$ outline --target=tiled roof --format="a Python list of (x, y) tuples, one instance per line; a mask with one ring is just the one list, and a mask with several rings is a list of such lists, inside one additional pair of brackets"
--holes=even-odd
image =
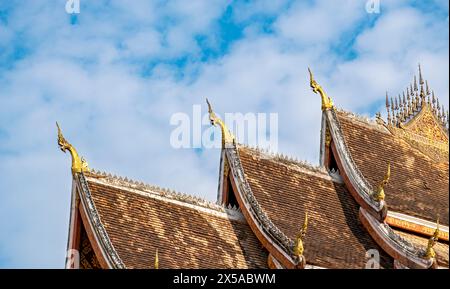
[(308, 232), (304, 242), (306, 259), (308, 264), (331, 268), (364, 268), (366, 263), (366, 252), (370, 249), (378, 249), (381, 255), (381, 267), (392, 267), (393, 261), (372, 239), (358, 219), (358, 206), (343, 184), (332, 178), (320, 168), (316, 168), (294, 161), (287, 160), (246, 147), (239, 147), (239, 154), (245, 175), (253, 193), (263, 210), (277, 227), (290, 238), (294, 239), (302, 225), (305, 212), (308, 212)]
[(267, 268), (267, 254), (246, 223), (239, 211), (226, 209), (217, 205), (198, 200), (198, 202), (186, 201), (179, 195), (115, 178), (97, 174), (86, 174), (89, 188), (102, 223), (115, 249), (127, 268), (150, 268), (154, 266), (155, 253), (158, 249), (159, 263), (159, 268)]
[[(448, 243), (444, 242), (437, 242), (434, 247), (433, 247), (436, 253), (437, 257), (438, 264), (441, 266), (448, 267), (449, 265), (449, 247)], [(406, 239), (413, 244), (419, 247), (426, 248), (428, 243), (428, 238), (423, 237), (413, 234), (399, 230), (394, 229), (395, 232), (402, 237)]]
[(391, 179), (385, 188), (386, 198), (388, 209), (428, 220), (434, 222), (438, 214), (443, 224), (448, 225), (449, 211), (449, 176), (448, 163), (438, 163), (420, 152), (398, 137), (394, 136), (384, 127), (359, 118), (343, 112), (337, 112), (346, 144), (358, 168), (375, 189), (384, 176), (388, 162), (391, 162)]

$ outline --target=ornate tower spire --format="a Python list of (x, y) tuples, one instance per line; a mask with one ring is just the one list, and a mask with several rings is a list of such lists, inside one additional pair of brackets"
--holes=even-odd
[(211, 125), (215, 126), (218, 125), (220, 126), (222, 135), (222, 148), (227, 148), (225, 147), (231, 146), (235, 144), (235, 138), (234, 136), (229, 130), (225, 124), (214, 112), (210, 103), (206, 97), (206, 102), (207, 102), (210, 121)]
[(418, 66), (419, 70), (419, 83), (422, 87), (423, 86), (424, 82), (422, 75), (421, 66), (419, 62)]
[[(413, 113), (413, 105), (412, 105), (410, 96), (408, 91), (408, 87), (407, 89), (406, 96), (407, 103), (408, 113), (408, 117), (410, 117)], [(404, 91), (403, 93), (405, 93)]]
[(65, 139), (59, 126), (58, 122), (56, 122), (57, 129), (58, 133), (58, 137), (57, 141), (60, 148), (63, 152), (69, 151), (71, 155), (72, 159), (72, 165), (71, 169), (73, 174), (78, 173), (85, 172), (89, 172), (88, 164), (87, 163), (84, 159), (85, 158), (80, 158), (75, 148)]
[(432, 105), (432, 109), (435, 113), (436, 109), (436, 100), (435, 95), (433, 90), (432, 95), (432, 103), (431, 107)]
[(322, 102), (322, 110), (328, 110), (333, 108), (334, 106), (332, 100), (329, 96), (327, 96), (323, 89), (315, 80), (313, 76), (312, 72), (309, 67), (308, 69), (310, 77), (310, 87), (312, 88), (313, 92), (317, 94), (317, 93), (320, 94)]
[(386, 93), (386, 102), (385, 106), (386, 104), (387, 116), (387, 121), (388, 125), (391, 125), (392, 122), (390, 110), (390, 104), (387, 90)]
[(414, 83), (413, 81), (414, 85), (414, 91), (417, 92), (418, 92), (418, 87), (417, 82), (416, 75), (414, 75)]

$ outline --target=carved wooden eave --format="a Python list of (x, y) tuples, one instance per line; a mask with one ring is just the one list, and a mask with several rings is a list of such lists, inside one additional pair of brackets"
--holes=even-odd
[[(359, 216), (362, 223), (374, 240), (379, 244), (382, 249), (396, 260), (397, 260), (397, 268), (425, 269), (436, 267), (438, 263), (433, 259), (425, 259), (425, 250), (421, 248), (418, 248), (397, 234), (385, 223), (377, 220), (363, 208), (360, 208)], [(398, 265), (399, 262), (403, 266)]]
[(284, 269), (284, 268), (279, 261), (270, 254), (268, 254), (267, 262), (270, 269)]
[(232, 180), (231, 184), (240, 208), (247, 222), (254, 233), (261, 243), (269, 252), (273, 262), (277, 261), (282, 267), (289, 269), (301, 269), (305, 267), (306, 261), (303, 255), (298, 258), (293, 255), (294, 241), (284, 234), (271, 220), (263, 210), (255, 197), (249, 184), (246, 179), (239, 155), (237, 145), (223, 149), (228, 163)]
[[(386, 218), (387, 212), (387, 206), (383, 200), (377, 201), (372, 198), (376, 189), (369, 183), (361, 172), (353, 159), (351, 154), (345, 142), (344, 136), (337, 116), (334, 108), (323, 111), (322, 128), (321, 153), (321, 159), (322, 165), (325, 154), (333, 154), (334, 157), (342, 178), (348, 189), (358, 204), (373, 215), (377, 220), (382, 221)], [(329, 138), (327, 141), (327, 134), (329, 134)]]
[[(389, 224), (395, 224), (403, 229), (408, 225), (413, 225), (411, 218), (405, 219), (401, 225), (399, 222), (400, 218), (398, 214), (388, 212), (387, 206), (383, 200), (379, 202), (375, 201), (372, 197), (375, 189), (370, 184), (358, 168), (345, 142), (344, 137), (335, 108), (323, 111), (322, 127), (321, 150), (321, 162), (323, 166), (327, 154), (332, 154), (335, 160), (341, 176), (347, 188), (360, 207), (360, 211), (359, 215), (361, 222), (371, 236), (380, 247), (388, 254), (396, 260), (394, 268), (436, 268), (436, 261), (423, 259), (426, 250), (416, 247), (406, 240), (402, 238), (390, 228)], [(421, 234), (426, 235), (430, 234), (432, 225), (427, 223), (425, 227), (425, 220), (417, 219), (413, 219), (423, 226), (415, 228), (421, 230)], [(327, 140), (327, 133), (331, 139)]]
[[(77, 233), (78, 227), (82, 221), (83, 224), (89, 239), (89, 241), (102, 268), (108, 269), (125, 269), (125, 266), (115, 249), (101, 221), (90, 192), (84, 173), (75, 173), (73, 176), (73, 181), (72, 200), (70, 222), (69, 232), (68, 251), (76, 250), (76, 238), (79, 238)], [(66, 268), (72, 268), (76, 267), (70, 262), (66, 262)]]

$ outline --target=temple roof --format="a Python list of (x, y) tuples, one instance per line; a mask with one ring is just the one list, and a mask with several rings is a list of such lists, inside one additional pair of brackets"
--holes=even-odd
[(304, 242), (306, 259), (308, 264), (329, 268), (364, 268), (367, 261), (365, 252), (370, 249), (379, 249), (381, 257), (381, 267), (390, 268), (394, 261), (379, 248), (367, 232), (358, 219), (358, 206), (339, 179), (334, 179), (322, 169), (261, 152), (247, 147), (239, 147), (239, 155), (246, 178), (256, 199), (264, 212), (279, 229), (291, 239), (295, 239), (301, 226), (304, 214), (308, 211), (308, 233)]
[(96, 209), (112, 245), (126, 268), (153, 268), (156, 250), (158, 250), (159, 262), (159, 268), (267, 268), (267, 253), (263, 249), (238, 210), (225, 208), (187, 195), (170, 192), (162, 189), (94, 172), (85, 174), (89, 190)]
[(443, 225), (449, 225), (449, 193), (448, 189), (449, 179), (448, 161), (440, 162), (426, 155), (399, 136), (393, 134), (382, 125), (362, 119), (351, 114), (340, 111), (337, 114), (346, 144), (358, 168), (370, 184), (375, 188), (382, 179), (387, 162), (391, 163), (391, 179), (385, 188), (386, 194), (386, 202), (390, 210), (410, 215), (434, 222), (439, 214)]
[[(447, 241), (447, 243), (439, 241), (434, 247), (434, 249), (436, 252), (437, 260), (439, 265), (444, 267), (448, 267), (449, 265), (449, 246)], [(403, 238), (404, 238), (410, 242), (418, 247), (422, 247), (423, 248), (427, 247), (427, 242), (428, 244), (429, 239), (397, 229), (394, 229), (395, 233), (396, 233)]]

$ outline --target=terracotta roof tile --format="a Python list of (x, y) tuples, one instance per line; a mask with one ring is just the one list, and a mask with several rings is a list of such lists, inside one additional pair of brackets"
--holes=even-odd
[(391, 178), (385, 189), (388, 209), (424, 219), (434, 222), (439, 213), (442, 224), (449, 225), (449, 176), (448, 163), (437, 163), (417, 150), (401, 139), (394, 136), (380, 126), (363, 122), (346, 113), (338, 112), (339, 121), (343, 132), (346, 143), (359, 169), (369, 182), (375, 188), (383, 178), (388, 162), (391, 161)]
[(89, 187), (102, 222), (116, 250), (127, 268), (152, 268), (154, 264), (155, 253), (158, 248), (159, 268), (267, 268), (267, 254), (244, 220), (229, 218), (222, 212), (211, 214), (190, 204), (186, 205), (171, 201), (151, 197), (128, 190), (115, 187), (92, 178), (88, 178)]
[(325, 173), (307, 166), (269, 156), (253, 149), (241, 147), (239, 153), (246, 178), (256, 198), (267, 215), (288, 237), (294, 239), (303, 223), (304, 214), (307, 210), (309, 220), (307, 236), (304, 242), (307, 263), (328, 268), (364, 268), (367, 260), (365, 256), (367, 249), (378, 249), (381, 256), (381, 266), (389, 268), (393, 266), (393, 260), (374, 242), (358, 219), (358, 206), (343, 184), (335, 182)]

